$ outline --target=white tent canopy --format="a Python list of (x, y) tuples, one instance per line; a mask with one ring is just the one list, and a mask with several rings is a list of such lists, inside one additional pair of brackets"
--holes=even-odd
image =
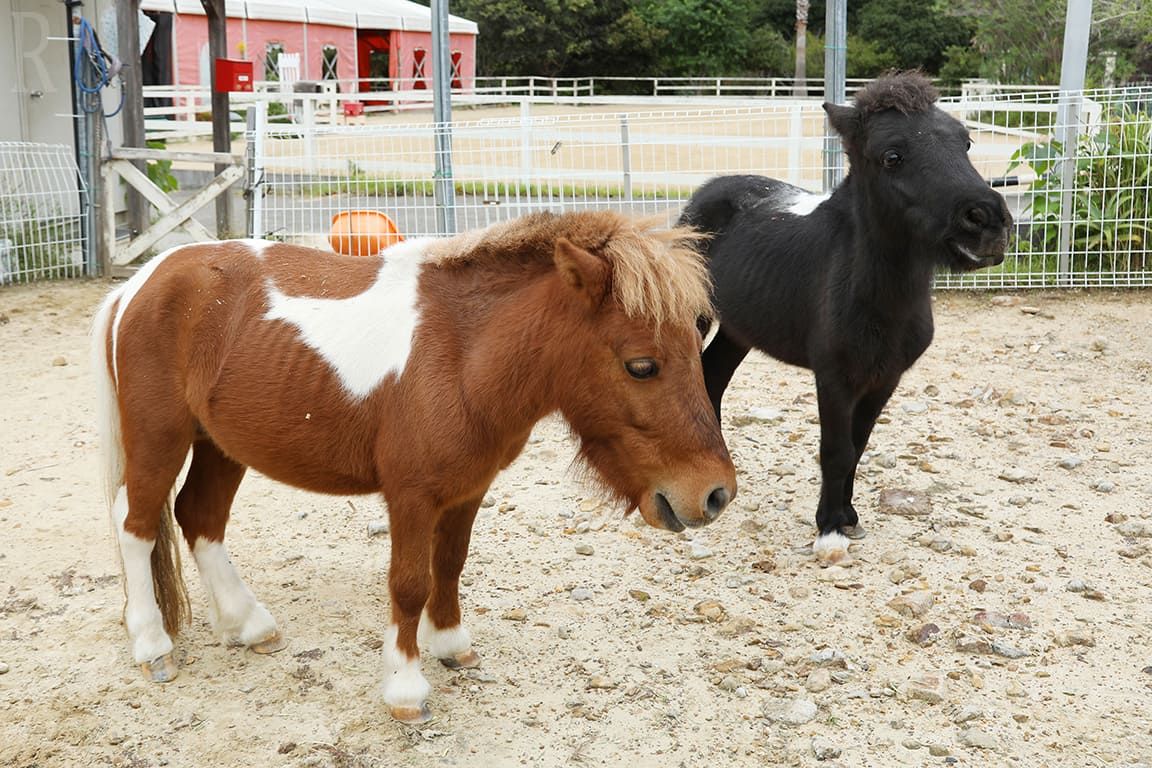
[[(313, 23), (364, 29), (389, 29), (409, 31), (430, 32), (432, 27), (431, 9), (414, 2), (401, 0), (226, 0), (226, 15), (233, 18)], [(205, 16), (200, 0), (141, 0), (141, 10)], [(460, 17), (449, 15), (449, 33), (478, 34), (478, 28), (475, 22)]]

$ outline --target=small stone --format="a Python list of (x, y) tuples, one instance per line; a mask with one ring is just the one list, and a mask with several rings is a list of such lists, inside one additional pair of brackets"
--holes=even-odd
[(726, 675), (720, 682), (718, 686), (721, 690), (732, 693), (736, 691), (741, 686), (741, 682), (739, 678), (733, 675)]
[(909, 630), (906, 634), (907, 639), (919, 646), (926, 647), (934, 643), (937, 639), (941, 630), (935, 623), (926, 623)]
[(694, 541), (690, 545), (689, 556), (692, 559), (697, 560), (709, 558), (714, 556), (713, 552), (709, 547)]
[(367, 525), (367, 532), (369, 537), (374, 537), (386, 534), (388, 534), (390, 530), (390, 521), (386, 519), (384, 520), (369, 521)]
[(719, 601), (713, 600), (706, 600), (698, 603), (694, 606), (694, 612), (698, 615), (703, 616), (707, 621), (714, 622), (718, 622), (724, 619), (726, 614), (724, 607)]
[(898, 467), (898, 459), (896, 455), (892, 453), (882, 453), (876, 455), (874, 461), (880, 467), (887, 469), (892, 469)]
[(967, 586), (971, 590), (982, 594), (987, 588), (987, 582), (983, 579), (975, 579)]
[(928, 590), (918, 590), (907, 595), (902, 595), (888, 602), (887, 606), (902, 616), (913, 618), (921, 616), (929, 610), (935, 603), (935, 597)]
[(110, 745), (118, 745), (124, 742), (127, 738), (126, 734), (116, 731), (112, 731), (109, 735), (107, 740)]
[(920, 402), (907, 402), (901, 404), (901, 408), (905, 413), (914, 414), (918, 414), (926, 412), (929, 408), (927, 404)]
[(1027, 693), (1023, 686), (1016, 680), (1010, 680), (1005, 691), (1006, 696), (1013, 698), (1020, 698), (1025, 697)]
[(604, 690), (616, 688), (618, 683), (606, 676), (602, 675), (595, 675), (590, 678), (588, 687), (592, 689), (599, 689)]
[(783, 414), (780, 410), (768, 407), (753, 407), (748, 412), (748, 417), (752, 420), (762, 422), (773, 422), (783, 420)]
[(1122, 536), (1136, 538), (1152, 538), (1152, 526), (1142, 521), (1134, 520), (1119, 523), (1115, 529), (1118, 534)]
[(640, 602), (647, 602), (650, 598), (650, 594), (642, 590), (636, 589), (632, 589), (628, 591), (629, 596)]
[(909, 517), (929, 515), (932, 510), (931, 501), (927, 494), (899, 488), (886, 488), (881, 490), (879, 500), (879, 512), (898, 515)]
[(580, 601), (588, 601), (593, 599), (593, 594), (592, 590), (584, 587), (576, 587), (570, 593), (573, 600)]
[(975, 728), (963, 730), (959, 736), (959, 743), (963, 746), (989, 750), (995, 750), (999, 746), (996, 740), (993, 736)]
[(984, 714), (981, 708), (971, 705), (964, 705), (952, 715), (952, 723), (959, 725), (975, 720), (983, 718)]
[(831, 673), (827, 668), (818, 668), (810, 672), (805, 683), (805, 688), (809, 691), (815, 693), (821, 692), (828, 689), (831, 685), (832, 680)]
[(1060, 461), (1059, 465), (1061, 468), (1070, 470), (1075, 469), (1082, 465), (1084, 460), (1081, 456), (1073, 455), (1064, 458)]
[(818, 761), (824, 761), (838, 758), (842, 752), (841, 748), (837, 746), (825, 737), (819, 736), (814, 736), (811, 742), (813, 753)]
[(0, 675), (8, 673), (10, 669), (9, 664), (5, 662), (0, 662)]
[(818, 712), (818, 707), (814, 702), (804, 699), (797, 699), (779, 710), (774, 714), (768, 715), (769, 719), (796, 726), (803, 725), (815, 719)]
[(847, 660), (843, 653), (838, 650), (831, 648), (824, 648), (811, 655), (808, 660), (810, 664), (816, 666), (841, 669), (847, 667)]
[(1095, 491), (1102, 493), (1111, 493), (1116, 489), (1116, 485), (1112, 482), (1107, 480), (1097, 480), (1091, 484), (1090, 488)]
[(1074, 593), (1083, 593), (1089, 589), (1088, 585), (1082, 581), (1073, 579), (1069, 581), (1065, 586), (1066, 591)]
[(514, 608), (505, 612), (501, 617), (504, 620), (521, 622), (527, 620), (527, 611), (522, 608)]
[(592, 545), (584, 543), (575, 545), (574, 550), (579, 555), (589, 556), (594, 553), (594, 549)]
[(999, 295), (990, 299), (990, 303), (996, 306), (1008, 307), (1017, 306), (1022, 303), (1022, 299), (1018, 296), (1006, 295)]
[(56, 356), (52, 361), (52, 365), (56, 367), (62, 367), (68, 365), (66, 358), (62, 356)]
[(933, 744), (929, 745), (929, 754), (936, 757), (948, 757), (951, 753), (951, 748), (944, 744)]
[(1060, 647), (1082, 646), (1089, 647), (1094, 647), (1096, 644), (1095, 638), (1091, 632), (1087, 630), (1072, 630), (1057, 633), (1053, 638), (1053, 642)]
[(933, 675), (927, 675), (920, 677), (913, 677), (898, 687), (897, 694), (902, 701), (915, 700), (921, 700), (933, 704), (943, 702), (942, 683), (940, 678)]
[(1034, 482), (1037, 478), (1024, 470), (1017, 467), (1010, 467), (1000, 473), (999, 478), (1011, 482), (1020, 484)]
[(1029, 656), (1029, 652), (1006, 643), (992, 642), (990, 645), (990, 651), (995, 655), (1001, 656), (1005, 658), (1013, 659), (1022, 658)]
[(810, 587), (799, 585), (795, 585), (789, 588), (789, 595), (795, 599), (803, 599), (809, 597), (811, 593)]

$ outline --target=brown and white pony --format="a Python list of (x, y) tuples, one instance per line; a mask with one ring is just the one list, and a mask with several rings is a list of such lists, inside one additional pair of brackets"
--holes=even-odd
[[(230, 507), (247, 466), (293, 486), (336, 495), (381, 492), (390, 512), (392, 550), (389, 577), (392, 617), (385, 645), (383, 698), (395, 719), (425, 721), (430, 687), (420, 670), (419, 646), (451, 667), (480, 663), (461, 620), (458, 586), (477, 509), (495, 476), (519, 454), (539, 418), (559, 411), (580, 441), (580, 455), (612, 494), (654, 526), (675, 531), (712, 522), (735, 493), (735, 472), (704, 387), (698, 319), (712, 313), (706, 269), (687, 229), (661, 231), (610, 212), (533, 215), (448, 239), (404, 241), (374, 258), (344, 257), (292, 245), (246, 240), (180, 246), (155, 258), (107, 297), (95, 318), (93, 356), (100, 385), (100, 411), (112, 521), (119, 545), (126, 593), (125, 622), (135, 660), (155, 682), (177, 676), (172, 637), (190, 615), (171, 512), (193, 554), (208, 600), (210, 622), (222, 639), (268, 653), (285, 646), (274, 619), (238, 576), (223, 543)], [(187, 478), (172, 502), (175, 484), (191, 449)]]

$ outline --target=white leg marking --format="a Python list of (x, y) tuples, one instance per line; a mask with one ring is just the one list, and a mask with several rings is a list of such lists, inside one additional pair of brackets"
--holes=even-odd
[(819, 535), (813, 545), (813, 552), (818, 560), (827, 563), (838, 563), (848, 557), (848, 551), (851, 539), (836, 531), (827, 534)]
[(201, 579), (208, 597), (209, 618), (214, 630), (224, 642), (250, 645), (266, 639), (277, 631), (275, 621), (265, 607), (257, 601), (253, 594), (241, 579), (231, 562), (224, 543), (198, 538), (193, 549), (193, 553)]
[(331, 299), (301, 296), (287, 296), (269, 284), (268, 289), (268, 309), (265, 320), (281, 320), (297, 327), (301, 341), (320, 355), (338, 377), (346, 391), (357, 398), (367, 397), (389, 374), (400, 378), (411, 352), (414, 334), (420, 319), (417, 303), (419, 276), (424, 263), (428, 239), (417, 239), (402, 242), (390, 247), (375, 283), (361, 294), (344, 299)]
[(386, 704), (392, 707), (419, 709), (423, 707), (431, 691), (431, 687), (422, 674), (419, 657), (410, 659), (397, 647), (398, 631), (397, 625), (393, 624), (386, 631), (384, 641), (384, 667), (383, 698)]
[(449, 628), (437, 629), (425, 611), (421, 614), (417, 635), (418, 643), (435, 657), (441, 659), (452, 658), (471, 649), (472, 641), (469, 631), (460, 624)]
[(173, 651), (173, 642), (163, 628), (163, 619), (155, 596), (150, 558), (155, 542), (142, 539), (126, 531), (124, 525), (128, 512), (127, 491), (122, 485), (116, 495), (112, 510), (122, 561), (126, 595), (125, 620), (136, 663), (150, 662)]

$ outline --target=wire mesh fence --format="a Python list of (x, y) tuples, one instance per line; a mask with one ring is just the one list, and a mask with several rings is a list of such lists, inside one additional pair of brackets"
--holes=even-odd
[(72, 151), (68, 146), (13, 142), (0, 142), (0, 235), (0, 285), (56, 278), (75, 277), (85, 274), (86, 235), (84, 220), (87, 207)]
[[(428, 116), (414, 113), (383, 116), (368, 126), (329, 126), (305, 132), (298, 126), (271, 126), (250, 136), (254, 158), (253, 234), (303, 241), (323, 241), (333, 216), (344, 210), (373, 209), (389, 214), (405, 237), (437, 235), (437, 205), (450, 205), (458, 231), (542, 209), (561, 210), (604, 207), (674, 218), (695, 187), (719, 174), (757, 173), (780, 178), (814, 192), (823, 191), (825, 170), (839, 158), (824, 151), (824, 115), (818, 101), (785, 100), (740, 107), (668, 110), (633, 104), (582, 108), (532, 105), (477, 110), (476, 118), (451, 123), (453, 200), (440, 203), (432, 196), (437, 170), (433, 136), (439, 127)], [(940, 287), (1152, 286), (1152, 86), (1061, 95), (1052, 90), (975, 90), (939, 103), (969, 127), (973, 144), (969, 155), (977, 170), (1004, 194), (1017, 221), (1016, 237), (1003, 266), (966, 275), (940, 274)]]

